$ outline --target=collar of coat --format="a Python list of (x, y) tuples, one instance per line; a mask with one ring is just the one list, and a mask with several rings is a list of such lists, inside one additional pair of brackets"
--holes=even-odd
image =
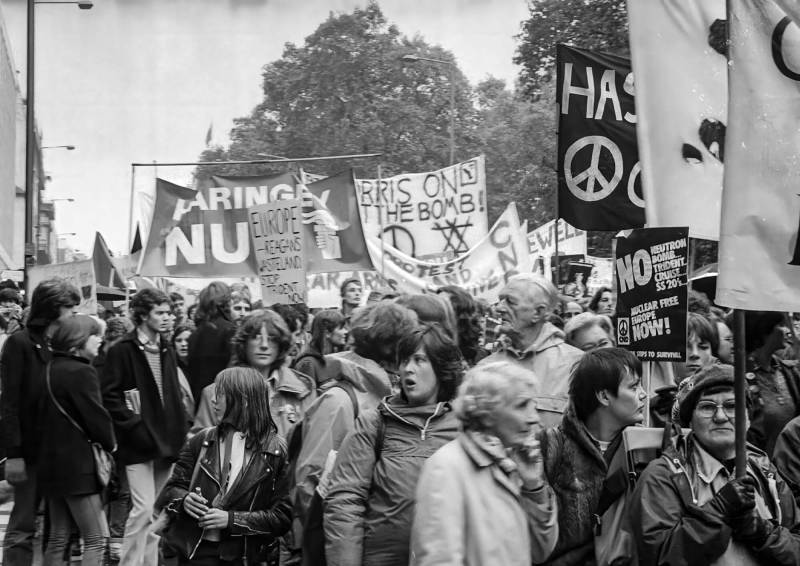
[(478, 468), (490, 468), (493, 478), (515, 496), (519, 496), (522, 484), (522, 480), (516, 470), (516, 464), (507, 456), (503, 447), (499, 444), (499, 440), (491, 441), (480, 433), (472, 431), (464, 431), (458, 438), (459, 442), (467, 455)]
[(618, 434), (610, 443), (605, 453), (601, 452), (599, 445), (596, 440), (591, 435), (583, 422), (579, 420), (575, 412), (573, 405), (570, 403), (564, 413), (560, 426), (564, 434), (569, 437), (585, 451), (604, 470), (608, 470), (608, 463), (613, 456), (620, 445), (622, 440), (622, 433)]

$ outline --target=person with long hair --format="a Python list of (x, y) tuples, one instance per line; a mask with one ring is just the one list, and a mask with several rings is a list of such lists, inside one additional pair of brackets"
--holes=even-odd
[(342, 446), (331, 474), (324, 510), (324, 524), (326, 539), (326, 558), (329, 565), (407, 565), (409, 560), (409, 543), (414, 507), (414, 495), (417, 481), (424, 461), (442, 446), (455, 438), (458, 433), (458, 423), (450, 405), (463, 376), (465, 363), (457, 344), (439, 324), (426, 324), (402, 341), (398, 349), (400, 357), (400, 393), (383, 400), (377, 408), (367, 411), (357, 419), (354, 433), (347, 438)]
[(448, 298), (456, 316), (458, 332), (458, 343), (464, 358), (471, 367), (486, 355), (480, 343), (482, 333), (480, 308), (476, 300), (463, 288), (453, 285), (449, 285), (438, 288), (439, 295)]
[(346, 317), (337, 309), (327, 309), (316, 314), (312, 322), (311, 339), (306, 347), (293, 363), (293, 368), (302, 373), (312, 378), (318, 387), (330, 379), (335, 377), (329, 369), (325, 356), (331, 353), (342, 351), (346, 344), (348, 331)]
[(233, 367), (221, 371), (216, 382), (220, 393), (226, 400), (224, 412), (219, 423), (190, 439), (183, 447), (172, 474), (159, 497), (159, 502), (175, 517), (164, 535), (164, 543), (177, 553), (179, 565), (218, 566), (241, 566), (265, 562), (276, 565), (278, 538), (288, 531), (291, 525), (290, 478), (286, 446), (271, 415), (271, 388), (260, 371), (250, 367)]
[(101, 342), (102, 329), (97, 321), (86, 315), (77, 315), (58, 322), (51, 337), (53, 359), (46, 371), (46, 394), (42, 414), (43, 426), (39, 460), (47, 464), (38, 468), (38, 483), (40, 492), (46, 499), (50, 525), (44, 557), (45, 566), (65, 563), (63, 557), (68, 546), (73, 528), (77, 528), (83, 540), (82, 564), (100, 566), (103, 562), (109, 531), (101, 497), (102, 486), (97, 479), (95, 462), (90, 442), (99, 443), (108, 453), (117, 449), (111, 416), (103, 406), (98, 376), (90, 361), (97, 355)]

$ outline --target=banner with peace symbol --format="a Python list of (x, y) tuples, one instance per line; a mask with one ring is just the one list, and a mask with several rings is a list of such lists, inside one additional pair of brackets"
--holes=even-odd
[(574, 226), (586, 230), (617, 230), (641, 227), (645, 222), (645, 212), (640, 179), (640, 167), (636, 138), (633, 78), (629, 59), (607, 54), (569, 47), (559, 44), (557, 48), (557, 101), (559, 108), (558, 163), (558, 190), (559, 216)]

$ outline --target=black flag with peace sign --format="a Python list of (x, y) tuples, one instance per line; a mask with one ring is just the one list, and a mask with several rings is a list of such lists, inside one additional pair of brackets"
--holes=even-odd
[(637, 150), (633, 76), (629, 59), (613, 55), (574, 48), (559, 44), (557, 48), (557, 99), (559, 123), (558, 148), (558, 190), (559, 216), (575, 227), (585, 230), (617, 230), (642, 227), (645, 222), (645, 210), (640, 176), (641, 168)]

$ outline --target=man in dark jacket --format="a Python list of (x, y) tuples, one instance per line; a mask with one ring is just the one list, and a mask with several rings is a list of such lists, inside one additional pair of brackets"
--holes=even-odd
[(2, 393), (0, 400), (0, 430), (2, 434), (2, 444), (7, 456), (5, 477), (15, 488), (14, 505), (9, 520), (4, 541), (3, 563), (18, 566), (30, 566), (33, 559), (32, 543), (36, 529), (35, 521), (38, 504), (36, 478), (36, 469), (40, 440), (40, 424), (39, 413), (42, 399), (46, 392), (44, 376), (45, 367), (52, 357), (46, 340), (57, 319), (72, 316), (81, 299), (78, 289), (62, 279), (50, 279), (39, 284), (33, 293), (28, 323), (26, 329), (10, 336), (4, 345), (0, 359), (0, 378)]
[(750, 445), (747, 449), (747, 475), (740, 479), (734, 477), (735, 443), (735, 409), (733, 367), (726, 365), (711, 365), (683, 381), (676, 402), (680, 426), (692, 428), (689, 436), (681, 437), (644, 471), (630, 500), (631, 521), (641, 564), (668, 565), (795, 565), (800, 555), (800, 514), (790, 491), (764, 452)]
[[(642, 364), (632, 353), (620, 348), (607, 348), (586, 353), (577, 364), (571, 378), (569, 393), (570, 402), (560, 425), (544, 431), (539, 435), (546, 476), (557, 497), (559, 513), (559, 535), (556, 547), (545, 564), (553, 566), (583, 565), (593, 563), (595, 558), (594, 537), (595, 517), (603, 488), (613, 460), (624, 456), (624, 450), (621, 446), (622, 430), (629, 426), (641, 423), (644, 418), (646, 394), (641, 385)], [(623, 466), (614, 465), (612, 469), (618, 469), (624, 474)]]
[(120, 566), (154, 566), (158, 562), (157, 537), (150, 532), (153, 519), (153, 509), (156, 497), (169, 476), (171, 463), (176, 460), (186, 433), (186, 427), (177, 372), (177, 363), (174, 351), (160, 339), (160, 333), (166, 329), (171, 316), (171, 304), (166, 294), (156, 289), (142, 289), (131, 300), (131, 309), (136, 328), (134, 332), (124, 337), (108, 351), (101, 378), (104, 403), (114, 421), (119, 448), (119, 459), (124, 465), (133, 503), (125, 528), (125, 535)]

